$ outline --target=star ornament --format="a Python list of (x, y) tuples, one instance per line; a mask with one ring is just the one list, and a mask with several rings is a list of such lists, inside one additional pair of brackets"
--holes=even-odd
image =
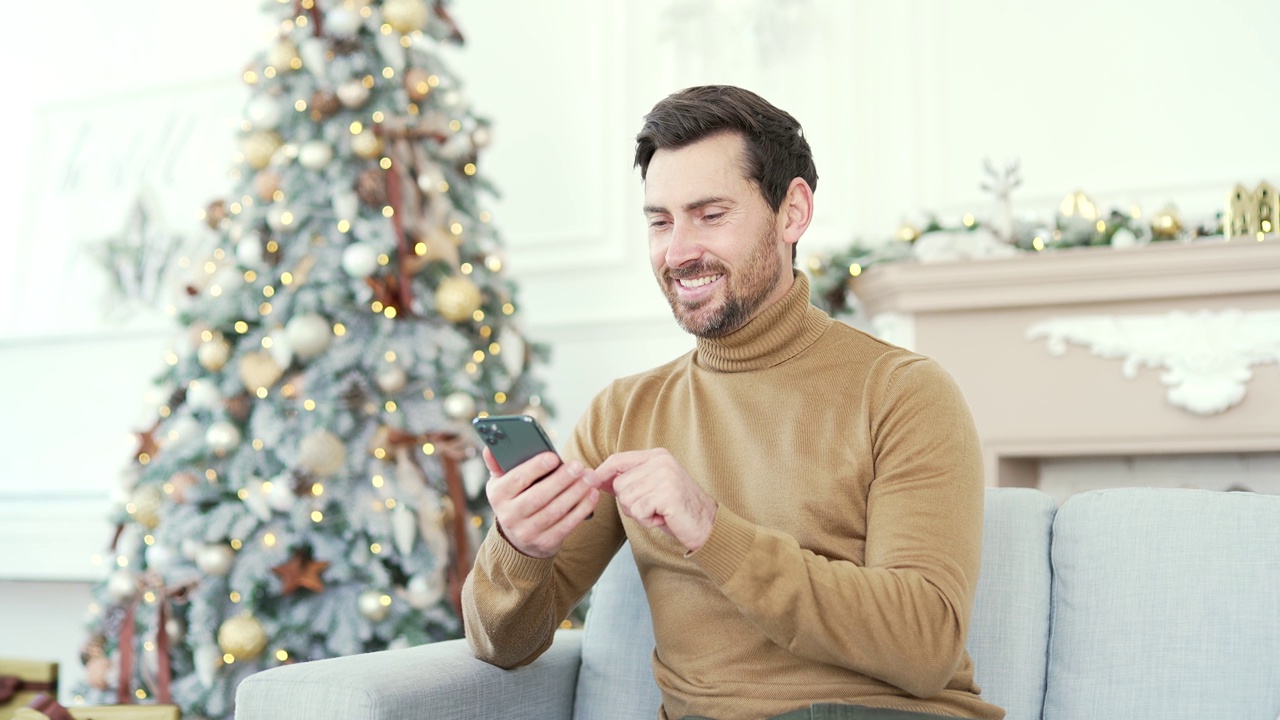
[(283, 595), (288, 596), (300, 588), (310, 590), (318, 593), (323, 591), (325, 586), (321, 574), (330, 566), (330, 562), (314, 561), (306, 551), (298, 548), (287, 562), (272, 568), (272, 572), (281, 578)]

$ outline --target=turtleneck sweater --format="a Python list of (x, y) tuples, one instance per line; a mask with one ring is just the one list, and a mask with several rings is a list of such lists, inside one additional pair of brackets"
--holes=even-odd
[(821, 701), (995, 720), (1004, 712), (981, 699), (965, 644), (981, 556), (983, 484), (979, 441), (967, 406), (956, 384), (935, 362), (839, 323), (809, 304), (808, 278), (798, 272), (789, 293), (732, 334), (698, 341), (691, 352), (654, 370), (614, 381), (593, 399), (561, 455), (595, 468), (616, 452), (665, 447), (719, 505), (710, 538), (693, 554), (658, 529), (647, 529), (620, 513), (612, 496), (602, 495), (593, 517), (574, 530), (554, 559), (536, 559), (521, 554), (494, 528), (485, 538), (463, 592), (467, 637), (477, 657), (505, 668), (527, 664), (545, 651), (561, 621), (588, 591), (623, 541), (629, 541), (647, 593), (655, 631), (654, 674), (664, 699), (660, 717), (765, 718)]

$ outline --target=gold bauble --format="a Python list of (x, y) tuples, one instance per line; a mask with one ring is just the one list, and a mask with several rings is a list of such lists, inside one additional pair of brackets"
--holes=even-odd
[(235, 616), (222, 623), (217, 634), (218, 644), (224, 654), (229, 654), (239, 661), (250, 660), (260, 655), (267, 646), (267, 636), (265, 628), (260, 621), (251, 614), (246, 612)]
[(257, 351), (244, 356), (239, 360), (238, 372), (244, 386), (250, 393), (256, 393), (259, 388), (270, 388), (279, 380), (283, 373), (283, 369), (268, 351)]
[(160, 511), (163, 500), (162, 490), (154, 484), (140, 486), (134, 490), (126, 507), (133, 519), (147, 529), (154, 529), (160, 523)]
[(281, 176), (276, 171), (269, 169), (264, 169), (257, 173), (253, 179), (253, 188), (256, 195), (262, 202), (273, 202), (275, 193), (281, 189)]
[(197, 358), (200, 365), (211, 372), (219, 371), (230, 357), (231, 348), (227, 340), (219, 334), (215, 334), (211, 340), (200, 345), (197, 350)]
[(256, 170), (261, 170), (269, 164), (273, 155), (281, 146), (283, 141), (280, 135), (273, 131), (258, 131), (250, 134), (243, 139), (242, 150), (247, 163)]
[(298, 464), (315, 476), (324, 477), (334, 475), (344, 467), (346, 458), (346, 446), (337, 436), (327, 430), (319, 430), (304, 437), (299, 444)]
[(297, 46), (290, 40), (284, 37), (272, 49), (267, 59), (269, 64), (282, 74), (301, 68), (301, 61)]
[(438, 312), (444, 317), (452, 322), (463, 322), (471, 319), (475, 311), (479, 309), (482, 298), (479, 288), (467, 278), (458, 276), (443, 279), (435, 292), (435, 300)]
[(1182, 232), (1182, 222), (1176, 207), (1169, 205), (1152, 216), (1151, 225), (1153, 238), (1157, 240), (1173, 240)]
[(423, 29), (428, 18), (428, 8), (424, 0), (388, 0), (382, 6), (382, 15), (384, 22), (391, 26), (396, 31), (404, 34)]
[(351, 143), (352, 150), (359, 157), (366, 159), (373, 159), (380, 156), (383, 149), (383, 145), (382, 141), (373, 131), (366, 129), (353, 136)]
[(419, 67), (414, 67), (407, 70), (404, 76), (404, 84), (410, 98), (415, 102), (419, 102), (425, 98), (430, 93), (431, 89), (429, 82), (430, 73)]

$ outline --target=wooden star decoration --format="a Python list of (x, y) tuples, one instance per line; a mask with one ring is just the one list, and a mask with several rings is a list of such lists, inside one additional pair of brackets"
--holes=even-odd
[(395, 308), (398, 313), (402, 313), (402, 292), (400, 278), (394, 274), (381, 277), (372, 277), (366, 278), (366, 282), (373, 291), (375, 299), (385, 307)]
[(158, 450), (158, 444), (154, 436), (157, 428), (153, 426), (152, 428), (134, 433), (137, 440), (137, 448), (133, 456), (141, 462), (144, 455), (147, 459), (146, 462), (155, 457)]
[(313, 560), (307, 552), (301, 549), (297, 549), (288, 561), (272, 568), (272, 572), (281, 578), (282, 584), (282, 594), (288, 596), (300, 588), (307, 589), (318, 593), (324, 590), (324, 582), (320, 574), (330, 566), (329, 562)]

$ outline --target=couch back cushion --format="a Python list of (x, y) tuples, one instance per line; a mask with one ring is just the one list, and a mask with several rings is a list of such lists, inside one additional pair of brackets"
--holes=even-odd
[(1047, 494), (1030, 488), (988, 488), (986, 492), (982, 567), (966, 646), (975, 664), (975, 677), (984, 699), (1005, 709), (1007, 720), (1039, 720), (1045, 692), (1046, 659), (1049, 636), (1051, 576), (1050, 565), (1051, 530), (1057, 503)]
[(1270, 720), (1280, 715), (1280, 497), (1183, 489), (1128, 488), (1088, 492), (1070, 498), (1056, 514), (1053, 549), (1053, 619), (1044, 720), (1077, 720), (1081, 718), (1123, 718), (1127, 720), (1156, 720), (1218, 718)]
[(651, 661), (655, 643), (646, 595), (629, 544), (625, 542), (592, 590), (582, 643), (582, 663), (579, 674), (574, 713), (574, 720), (654, 720), (661, 702), (661, 696), (653, 675)]

